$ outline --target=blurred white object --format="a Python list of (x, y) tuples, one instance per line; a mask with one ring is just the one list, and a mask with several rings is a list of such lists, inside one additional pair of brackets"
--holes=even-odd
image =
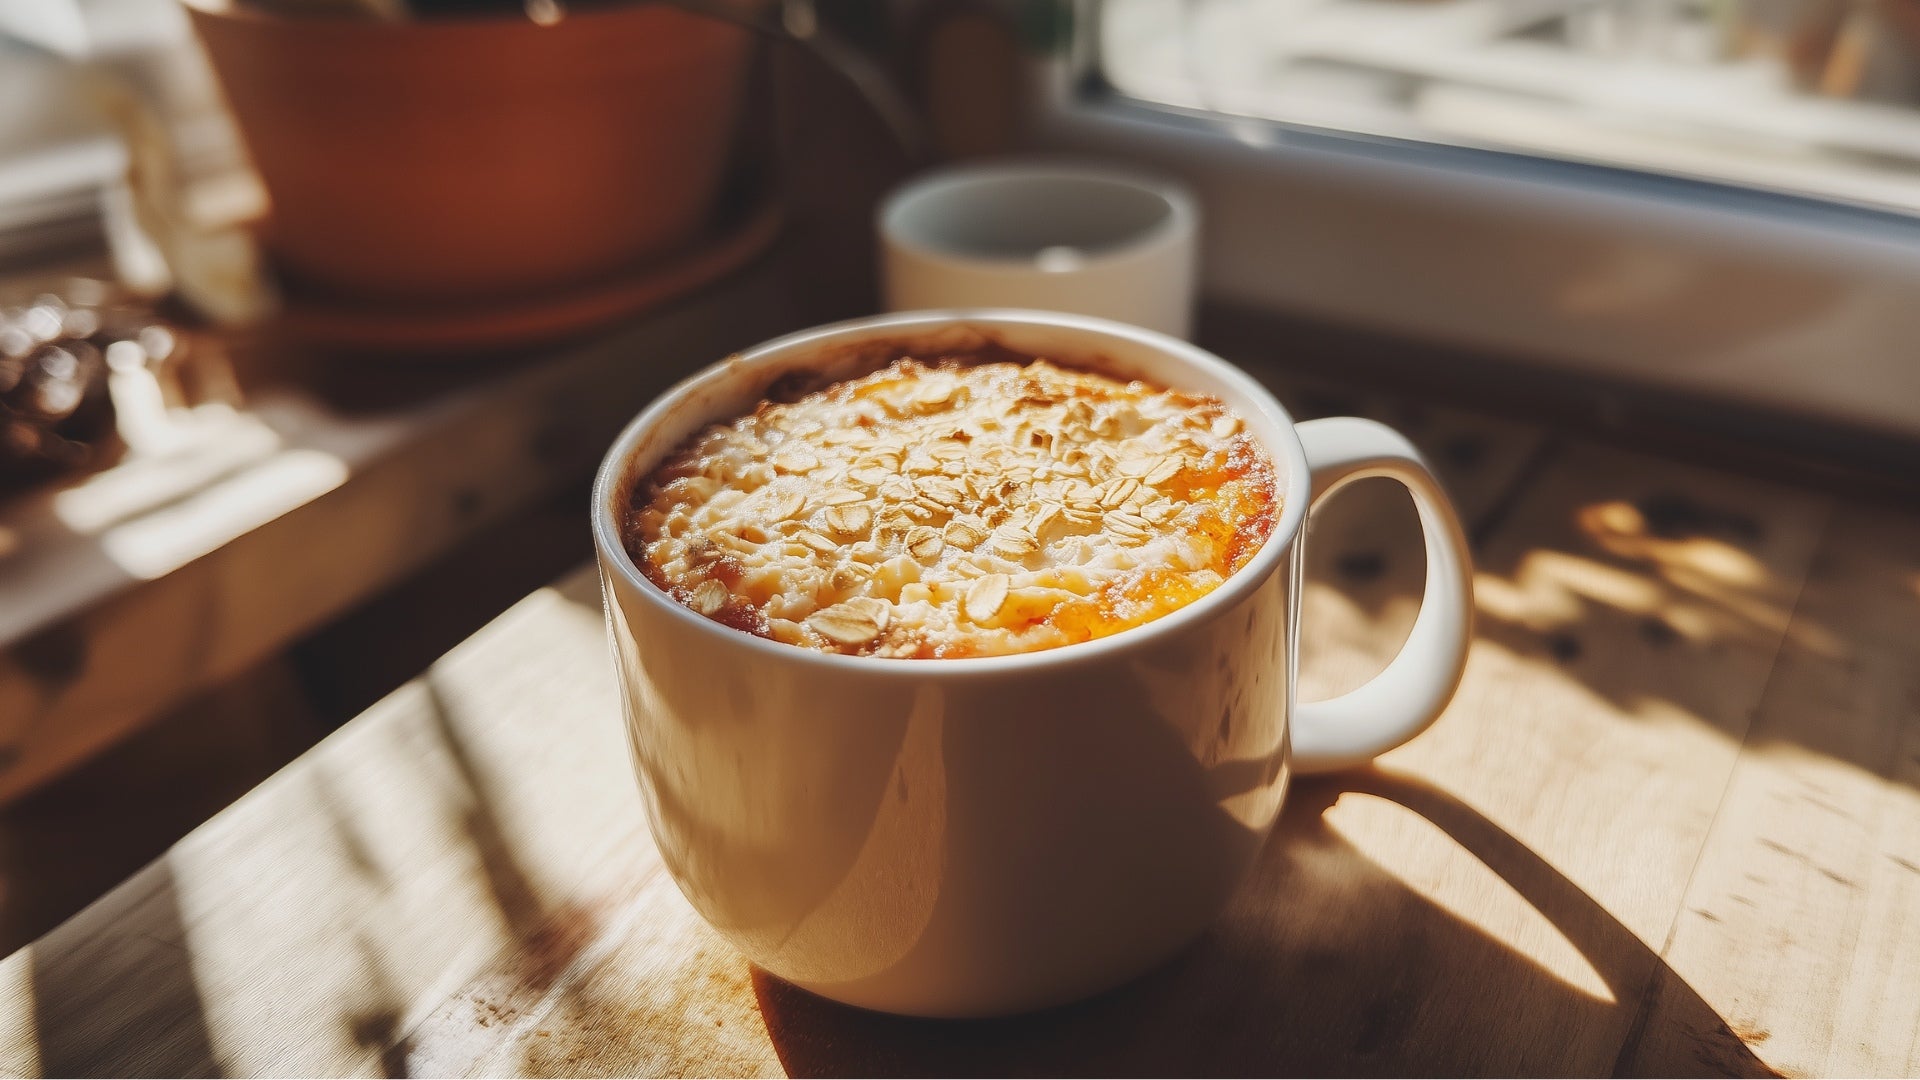
[(21, 215), (46, 214), (77, 198), (93, 201), (118, 275), (129, 288), (152, 295), (175, 289), (187, 303), (218, 322), (244, 322), (259, 318), (272, 308), (275, 299), (247, 223), (263, 211), (265, 202), (182, 10), (171, 0), (0, 0), (0, 32), (40, 53), (12, 46), (34, 62), (40, 82), (58, 80), (57, 99), (71, 118), (27, 148), (0, 144), (0, 197), (11, 187), (30, 189), (37, 205), (18, 208)]
[(891, 310), (975, 307), (1011, 307), (1060, 311), (1115, 319), (1183, 338), (1190, 336), (1195, 293), (1199, 210), (1191, 194), (1173, 182), (1098, 166), (1045, 163), (1014, 163), (960, 167), (927, 174), (899, 188), (884, 202), (879, 215), (886, 306)]
[(253, 322), (269, 315), (278, 302), (264, 266), (264, 257), (246, 222), (260, 211), (263, 197), (256, 185), (227, 183), (228, 197), (221, 199), (220, 176), (196, 181), (184, 169), (163, 117), (134, 85), (110, 69), (97, 66), (91, 70), (96, 97), (124, 139), (128, 156), (124, 185), (109, 189), (103, 197), (108, 239), (121, 280), (136, 291), (157, 292), (171, 286), (190, 306), (216, 322), (231, 324)]
[(153, 0), (0, 0), (0, 32), (59, 55), (80, 58), (138, 51), (184, 37), (186, 22), (175, 4)]
[[(209, 10), (226, 11), (241, 7), (280, 17), (369, 17), (385, 20), (405, 19), (409, 14), (405, 0), (243, 0), (195, 0), (196, 5)], [(529, 11), (534, 7), (530, 0)]]

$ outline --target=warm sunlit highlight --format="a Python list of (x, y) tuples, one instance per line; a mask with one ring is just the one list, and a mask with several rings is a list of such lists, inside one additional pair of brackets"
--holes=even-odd
[(1431, 821), (1389, 799), (1346, 792), (1326, 814), (1327, 825), (1364, 856), (1401, 879), (1406, 886), (1453, 917), (1513, 949), (1578, 993), (1608, 1004), (1617, 1001), (1599, 971), (1556, 925), (1508, 882)]
[(1615, 501), (1587, 507), (1580, 511), (1578, 519), (1582, 529), (1609, 553), (1625, 557), (1647, 560), (1668, 568), (1693, 571), (1727, 585), (1754, 586), (1763, 584), (1767, 577), (1765, 569), (1752, 555), (1717, 539), (1697, 536), (1666, 538), (1649, 534), (1641, 511), (1629, 502)]

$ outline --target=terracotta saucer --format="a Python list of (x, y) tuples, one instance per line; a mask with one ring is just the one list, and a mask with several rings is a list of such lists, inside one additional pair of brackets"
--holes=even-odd
[(707, 233), (677, 253), (633, 268), (620, 276), (558, 292), (472, 305), (414, 307), (372, 304), (307, 291), (288, 283), (277, 330), (306, 344), (424, 359), (456, 359), (459, 352), (495, 351), (563, 338), (647, 310), (711, 283), (743, 265), (767, 249), (778, 233), (784, 217), (776, 200), (764, 197), (755, 205), (727, 215)]

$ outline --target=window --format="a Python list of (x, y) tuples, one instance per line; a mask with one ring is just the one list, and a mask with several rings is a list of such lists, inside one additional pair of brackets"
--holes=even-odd
[(1186, 179), (1203, 202), (1203, 288), (1210, 302), (1471, 351), (1520, 365), (1582, 372), (1612, 383), (1797, 414), (1825, 425), (1920, 441), (1920, 303), (1920, 37), (1918, 0), (1076, 0), (1068, 39), (1037, 64), (1034, 148), (1127, 159)]
[(1515, 151), (1740, 184), (1913, 212), (1920, 211), (1920, 0), (1436, 0), (1110, 0), (1101, 19), (1102, 72), (1117, 90), (1142, 100), (1324, 128)]

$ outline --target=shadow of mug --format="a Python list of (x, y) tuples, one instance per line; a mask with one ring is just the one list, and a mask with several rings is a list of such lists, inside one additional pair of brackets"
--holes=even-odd
[[(1302, 781), (1237, 899), (1206, 937), (1162, 968), (1119, 990), (1063, 1009), (988, 1021), (918, 1021), (845, 1007), (807, 993), (755, 968), (753, 982), (760, 1011), (783, 1066), (793, 1075), (1124, 1075), (1571, 1074), (1618, 1071), (1650, 1016), (1687, 1030), (1688, 1058), (1650, 1063), (1666, 1075), (1776, 1076), (1657, 954), (1548, 862), (1470, 806), (1423, 780), (1369, 768), (1329, 779)], [(1349, 792), (1389, 800), (1427, 820), (1480, 860), (1556, 928), (1600, 977), (1612, 1001), (1572, 985), (1531, 958), (1424, 897), (1328, 826), (1324, 813)]]

